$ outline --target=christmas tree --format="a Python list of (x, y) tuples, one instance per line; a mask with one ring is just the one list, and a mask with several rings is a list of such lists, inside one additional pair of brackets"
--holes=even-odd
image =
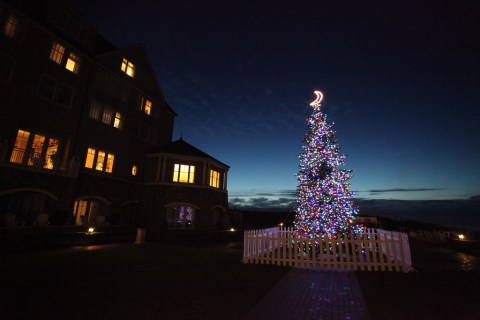
[(358, 212), (352, 200), (353, 193), (349, 191), (349, 181), (352, 176), (351, 172), (342, 168), (345, 162), (346, 155), (342, 154), (334, 133), (332, 129), (333, 124), (327, 123), (327, 116), (320, 111), (320, 103), (323, 97), (321, 91), (314, 91), (318, 98), (310, 104), (313, 108), (313, 112), (307, 122), (309, 129), (306, 135), (303, 151), (300, 156), (300, 169), (297, 175), (298, 184), (297, 191), (297, 199), (294, 236), (298, 238), (317, 239), (361, 232), (361, 226), (353, 224), (353, 220)]

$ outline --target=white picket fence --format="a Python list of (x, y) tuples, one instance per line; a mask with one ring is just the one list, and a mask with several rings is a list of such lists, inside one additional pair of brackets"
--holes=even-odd
[(378, 271), (402, 271), (407, 272), (412, 269), (411, 256), (407, 234), (379, 229), (366, 229), (365, 233), (355, 236), (347, 235), (342, 238), (325, 238), (317, 243), (310, 239), (293, 239), (293, 228), (274, 227), (266, 229), (254, 230), (245, 230), (244, 235), (244, 244), (243, 263), (260, 264), (269, 264), (324, 271), (351, 271), (355, 270)]

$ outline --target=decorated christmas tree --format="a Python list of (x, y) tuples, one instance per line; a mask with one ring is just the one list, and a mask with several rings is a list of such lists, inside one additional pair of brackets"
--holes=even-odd
[(297, 238), (318, 239), (326, 237), (330, 238), (339, 235), (357, 233), (362, 231), (361, 226), (353, 224), (353, 220), (358, 212), (352, 200), (353, 193), (349, 191), (349, 181), (352, 176), (351, 172), (342, 168), (345, 162), (346, 155), (342, 154), (334, 133), (332, 129), (333, 124), (327, 123), (327, 116), (320, 111), (320, 104), (323, 97), (321, 91), (314, 91), (318, 98), (310, 104), (314, 109), (307, 121), (309, 129), (306, 135), (303, 151), (300, 156), (300, 169), (297, 175), (298, 184), (297, 191), (297, 204), (295, 208), (295, 230), (293, 235)]

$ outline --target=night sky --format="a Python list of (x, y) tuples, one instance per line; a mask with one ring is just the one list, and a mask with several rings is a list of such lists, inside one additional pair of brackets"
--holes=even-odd
[(359, 200), (412, 200), (479, 199), (480, 189), (480, 3), (473, 1), (334, 1), (250, 1), (174, 0), (98, 1), (71, 0), (65, 1), (115, 45), (122, 47), (143, 43), (146, 47), (166, 100), (178, 114), (175, 124), (174, 139), (182, 138), (230, 166), (228, 182), (231, 207), (291, 207), (297, 182), (295, 176), (307, 127), (305, 121), (312, 111), (309, 104), (315, 97), (313, 90), (321, 90), (325, 96), (322, 109), (335, 124), (339, 144), (347, 155), (346, 168), (353, 170), (352, 188)]

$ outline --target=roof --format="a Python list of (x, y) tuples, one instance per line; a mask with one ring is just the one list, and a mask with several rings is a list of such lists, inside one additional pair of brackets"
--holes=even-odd
[(213, 160), (218, 163), (228, 168), (230, 167), (220, 161), (197, 148), (190, 144), (186, 142), (181, 138), (179, 140), (173, 141), (169, 143), (153, 149), (148, 152), (149, 154), (156, 153), (164, 153), (169, 154), (190, 156), (194, 157), (203, 158), (207, 158)]

